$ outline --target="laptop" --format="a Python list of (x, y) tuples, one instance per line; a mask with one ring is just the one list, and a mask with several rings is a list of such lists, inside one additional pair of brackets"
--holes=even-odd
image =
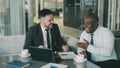
[(54, 50), (48, 49), (43, 48), (31, 47), (32, 46), (28, 47), (29, 51), (30, 55), (31, 53), (31, 58), (34, 60), (46, 62), (50, 62), (55, 63), (56, 62), (60, 62), (61, 60), (60, 56), (55, 54), (53, 51)]

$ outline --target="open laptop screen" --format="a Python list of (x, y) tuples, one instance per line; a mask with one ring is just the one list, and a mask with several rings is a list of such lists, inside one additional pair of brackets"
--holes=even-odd
[(31, 58), (34, 60), (46, 62), (55, 62), (54, 52), (52, 50), (48, 49), (41, 48), (33, 47), (29, 46), (31, 47), (28, 48), (31, 55)]

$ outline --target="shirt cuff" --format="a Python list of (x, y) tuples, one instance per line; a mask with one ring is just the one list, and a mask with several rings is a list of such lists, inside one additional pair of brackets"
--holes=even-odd
[(90, 44), (87, 49), (88, 52), (92, 52), (94, 50), (94, 46)]

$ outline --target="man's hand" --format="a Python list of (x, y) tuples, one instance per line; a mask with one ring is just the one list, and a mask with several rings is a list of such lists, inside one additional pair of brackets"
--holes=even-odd
[(86, 51), (82, 51), (82, 52), (79, 53), (82, 54), (83, 54), (86, 59), (87, 57)]
[(75, 45), (78, 47), (85, 49), (87, 49), (87, 48), (89, 44), (89, 42), (88, 41), (84, 39), (84, 42), (79, 42)]
[(39, 45), (38, 48), (45, 48), (45, 46), (43, 45)]
[(68, 50), (69, 52), (69, 47), (67, 45), (63, 45), (62, 47), (63, 51), (67, 52)]

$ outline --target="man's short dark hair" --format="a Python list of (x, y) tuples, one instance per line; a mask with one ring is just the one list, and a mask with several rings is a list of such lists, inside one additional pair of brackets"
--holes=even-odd
[(94, 13), (91, 13), (87, 15), (84, 17), (89, 17), (93, 19), (95, 21), (99, 21), (99, 20), (98, 16)]
[(39, 11), (39, 18), (44, 17), (47, 15), (51, 14), (55, 15), (54, 14), (51, 10), (47, 9), (41, 9), (43, 10)]

